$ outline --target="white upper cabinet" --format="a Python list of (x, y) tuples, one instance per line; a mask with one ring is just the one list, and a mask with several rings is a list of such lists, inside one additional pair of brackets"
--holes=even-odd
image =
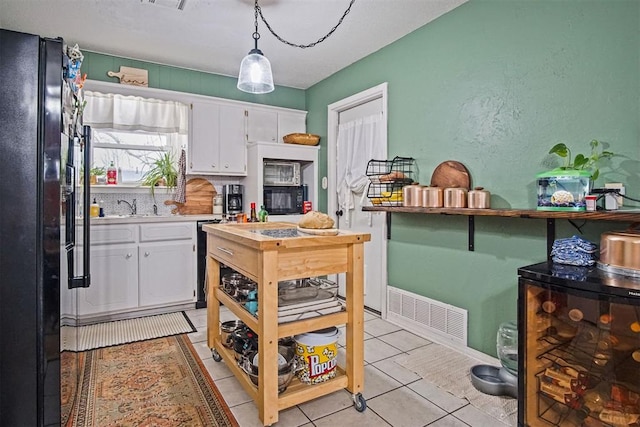
[(263, 141), (268, 142), (277, 142), (278, 132), (278, 114), (274, 111), (267, 111), (259, 109), (247, 108), (247, 142)]
[(221, 104), (216, 102), (204, 101), (192, 101), (191, 128), (191, 137), (189, 141), (188, 160), (188, 173), (197, 174), (232, 175), (246, 175), (246, 145), (244, 140), (245, 130), (245, 123), (244, 108), (238, 106)]
[(257, 108), (247, 108), (247, 142), (266, 142), (283, 143), (282, 137), (291, 133), (306, 133), (306, 112), (297, 110)]

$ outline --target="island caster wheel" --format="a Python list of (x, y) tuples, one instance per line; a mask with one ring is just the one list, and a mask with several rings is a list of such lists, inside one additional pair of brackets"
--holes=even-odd
[(213, 349), (212, 352), (212, 356), (214, 361), (218, 362), (222, 361), (222, 356), (216, 351), (218, 350)]
[(354, 406), (357, 411), (361, 412), (365, 411), (367, 407), (365, 398), (363, 397), (361, 393), (358, 393), (353, 395)]

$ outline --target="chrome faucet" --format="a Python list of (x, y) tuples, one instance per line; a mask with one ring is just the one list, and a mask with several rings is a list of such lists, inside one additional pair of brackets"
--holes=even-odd
[(136, 200), (135, 197), (132, 201), (132, 203), (130, 203), (125, 200), (118, 199), (117, 202), (118, 205), (120, 205), (122, 201), (123, 202), (127, 204), (131, 210), (131, 215), (136, 215), (137, 213), (137, 209)]

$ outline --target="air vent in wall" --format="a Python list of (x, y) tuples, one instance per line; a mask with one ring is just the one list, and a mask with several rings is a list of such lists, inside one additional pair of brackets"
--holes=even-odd
[(467, 322), (468, 312), (463, 309), (396, 288), (388, 286), (388, 303), (387, 316), (389, 320), (423, 335), (427, 337), (434, 333), (441, 337), (460, 345), (467, 346)]
[(183, 10), (185, 6), (186, 0), (139, 0), (143, 3), (147, 3), (155, 5), (174, 9)]

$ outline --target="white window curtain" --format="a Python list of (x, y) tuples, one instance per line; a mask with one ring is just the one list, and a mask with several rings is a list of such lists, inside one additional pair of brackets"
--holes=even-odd
[(127, 131), (141, 131), (170, 134), (174, 133), (186, 135), (188, 131), (189, 109), (187, 105), (179, 102), (161, 100), (136, 96), (128, 96), (116, 94), (107, 94), (85, 90), (84, 97), (86, 104), (83, 114), (83, 122), (91, 127)]
[(371, 115), (338, 125), (337, 152), (340, 168), (337, 172), (337, 182), (338, 204), (344, 215), (346, 226), (350, 225), (350, 213), (355, 207), (355, 197), (359, 195), (363, 200), (369, 179), (366, 175), (366, 169), (369, 159), (385, 159), (386, 153), (381, 142), (383, 137), (382, 133), (384, 129), (382, 114)]

